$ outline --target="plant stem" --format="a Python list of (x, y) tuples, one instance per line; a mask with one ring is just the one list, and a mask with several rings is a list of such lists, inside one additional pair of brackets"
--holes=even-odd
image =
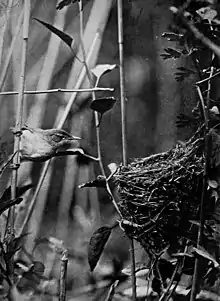
[(60, 274), (59, 291), (59, 301), (65, 301), (66, 299), (66, 284), (67, 270), (68, 258), (68, 254), (67, 250), (64, 250), (62, 254), (61, 261), (60, 270)]
[[(83, 61), (87, 72), (87, 74), (91, 89), (95, 88), (94, 87), (91, 74), (85, 59), (86, 58), (86, 54), (84, 45), (83, 40), (83, 5), (82, 0), (79, 0), (78, 4), (79, 8), (80, 28), (80, 40), (83, 57)], [(98, 114), (95, 110), (94, 112), (95, 121), (96, 133), (97, 150), (97, 154), (98, 156), (100, 169), (103, 176), (106, 177), (106, 176), (103, 163), (102, 161), (101, 152), (100, 130), (99, 125), (99, 121)], [(95, 100), (96, 98), (95, 92), (93, 90), (92, 95), (92, 99)]]
[[(202, 243), (202, 238), (204, 227), (204, 209), (205, 201), (207, 193), (207, 186), (208, 168), (210, 159), (211, 145), (211, 137), (208, 131), (209, 129), (209, 121), (207, 105), (205, 108), (205, 105), (203, 97), (201, 91), (199, 87), (197, 87), (197, 91), (199, 95), (200, 100), (204, 115), (206, 131), (205, 138), (205, 147), (204, 151), (205, 159), (203, 177), (202, 193), (201, 197), (200, 208), (200, 223), (198, 231), (197, 240), (197, 248), (199, 248)], [(193, 275), (192, 286), (190, 298), (190, 301), (195, 301), (198, 290), (199, 264), (199, 258), (195, 258), (194, 274)]]
[[(62, 88), (46, 90), (26, 91), (24, 91), (24, 94), (36, 94), (53, 93), (57, 93), (62, 92), (66, 93), (81, 92), (89, 92), (104, 91), (108, 91), (113, 92), (114, 90), (114, 88), (103, 88), (95, 87), (97, 88), (79, 89), (62, 89)], [(8, 91), (6, 92), (0, 92), (0, 95), (15, 95), (19, 93), (20, 92), (14, 91)]]
[[(26, 61), (27, 53), (27, 46), (28, 40), (29, 26), (30, 12), (31, 4), (30, 0), (24, 0), (24, 9), (23, 32), (23, 43), (22, 48), (21, 67), (18, 96), (17, 111), (16, 122), (15, 126), (16, 132), (14, 139), (14, 151), (15, 155), (13, 159), (11, 183), (11, 198), (16, 200), (16, 190), (17, 184), (18, 170), (20, 163), (19, 151), (20, 143), (20, 137), (23, 113), (24, 88), (25, 82)], [(15, 217), (14, 206), (9, 209), (7, 221), (6, 226), (5, 237), (9, 242), (13, 239), (14, 235), (14, 223)], [(13, 256), (9, 265), (9, 274), (13, 279)]]
[(119, 54), (120, 82), (120, 90), (121, 110), (121, 115), (122, 135), (122, 147), (123, 165), (126, 166), (127, 164), (127, 119), (125, 91), (124, 67), (124, 54), (123, 43), (124, 45), (123, 38), (123, 7), (122, 0), (118, 0), (117, 2), (118, 18), (118, 40), (119, 50)]
[[(120, 93), (121, 113), (121, 117), (122, 139), (122, 153), (123, 165), (126, 166), (127, 164), (127, 113), (126, 106), (125, 87), (124, 64), (124, 53), (123, 26), (123, 0), (117, 0), (118, 23), (118, 36), (119, 58), (120, 80)], [(134, 239), (132, 238), (130, 239), (131, 245), (130, 249), (131, 261), (131, 266), (132, 272), (131, 270), (132, 284), (132, 301), (136, 301), (137, 296), (136, 287), (136, 273), (135, 258)]]

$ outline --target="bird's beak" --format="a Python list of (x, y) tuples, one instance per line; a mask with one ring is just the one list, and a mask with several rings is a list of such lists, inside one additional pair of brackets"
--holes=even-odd
[(82, 138), (75, 136), (71, 136), (70, 140), (81, 140)]

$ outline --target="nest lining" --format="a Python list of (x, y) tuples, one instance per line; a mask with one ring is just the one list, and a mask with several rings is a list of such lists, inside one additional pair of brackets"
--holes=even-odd
[(190, 231), (191, 225), (190, 220), (194, 220), (198, 218), (198, 210), (201, 198), (200, 191), (204, 166), (203, 143), (203, 138), (198, 139), (184, 144), (178, 144), (173, 148), (167, 152), (156, 154), (146, 158), (136, 159), (126, 167), (121, 166), (115, 176), (115, 181), (118, 188), (119, 196), (118, 205), (124, 220), (121, 225), (127, 235), (136, 238), (148, 252), (159, 252), (168, 246), (176, 242), (176, 240), (182, 237), (190, 237)]

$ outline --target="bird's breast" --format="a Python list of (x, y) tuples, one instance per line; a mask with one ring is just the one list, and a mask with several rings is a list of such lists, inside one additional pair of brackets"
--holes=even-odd
[(53, 151), (53, 147), (44, 139), (43, 139), (39, 133), (36, 133), (25, 130), (21, 136), (20, 147), (20, 152), (22, 157), (26, 159), (31, 159), (29, 160), (37, 159), (42, 157), (49, 156)]

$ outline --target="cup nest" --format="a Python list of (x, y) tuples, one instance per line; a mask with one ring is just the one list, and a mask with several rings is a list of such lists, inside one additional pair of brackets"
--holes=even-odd
[(201, 198), (202, 183), (204, 166), (204, 156), (203, 152), (204, 146), (204, 138), (190, 139), (187, 143), (182, 144), (178, 144), (173, 148), (166, 152), (156, 154), (146, 158), (136, 159), (126, 167), (121, 166), (115, 175), (115, 182), (117, 186), (119, 196), (118, 201), (118, 205), (123, 218), (121, 224), (121, 226), (128, 236), (136, 239), (149, 252), (154, 254), (160, 252), (165, 248), (174, 244), (182, 237), (196, 241), (196, 233), (193, 234), (192, 227), (192, 222), (199, 219), (199, 206)]

